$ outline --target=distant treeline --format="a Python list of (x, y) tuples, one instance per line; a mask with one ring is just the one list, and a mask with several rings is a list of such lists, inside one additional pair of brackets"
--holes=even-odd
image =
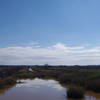
[(85, 68), (89, 67), (90, 68), (95, 68), (93, 67), (98, 68), (100, 68), (100, 65), (50, 65), (47, 64), (43, 65), (0, 65), (0, 67), (48, 67), (46, 66), (51, 67), (73, 67), (80, 68), (78, 67), (83, 68), (84, 67)]

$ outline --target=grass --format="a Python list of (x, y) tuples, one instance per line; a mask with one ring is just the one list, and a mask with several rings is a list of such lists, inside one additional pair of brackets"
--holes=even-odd
[(84, 98), (84, 92), (82, 88), (78, 88), (72, 87), (74, 88), (69, 88), (67, 92), (67, 97), (70, 98), (75, 99), (79, 99)]
[(11, 78), (6, 78), (2, 80), (0, 80), (0, 89), (3, 89), (9, 86), (11, 86), (15, 84), (16, 84), (16, 80), (10, 77)]

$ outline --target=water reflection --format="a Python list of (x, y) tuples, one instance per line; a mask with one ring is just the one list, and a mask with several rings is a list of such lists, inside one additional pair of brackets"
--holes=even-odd
[[(54, 80), (46, 80), (35, 78), (37, 79), (31, 80), (20, 80), (21, 83), (20, 84), (16, 84), (16, 86), (15, 86), (9, 90), (5, 92), (4, 90), (4, 94), (0, 94), (0, 100), (76, 100), (74, 99), (67, 99), (66, 90), (66, 88), (65, 88), (59, 84), (60, 83)], [(83, 100), (100, 100), (100, 94), (98, 94), (91, 92), (87, 92), (84, 99), (80, 99)]]
[[(53, 80), (44, 80), (36, 78), (37, 79), (31, 80), (21, 80), (21, 82), (22, 84), (17, 84), (16, 87), (22, 87), (35, 88), (39, 88), (43, 87), (50, 88), (54, 88), (58, 90), (64, 90), (64, 89), (57, 81)], [(25, 84), (25, 83), (26, 83), (27, 84)], [(24, 84), (23, 84), (23, 83), (24, 83)]]

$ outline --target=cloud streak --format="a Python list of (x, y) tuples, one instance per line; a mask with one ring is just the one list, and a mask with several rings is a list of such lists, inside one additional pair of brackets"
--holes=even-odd
[(47, 47), (42, 47), (38, 44), (39, 45), (34, 44), (36, 45), (22, 46), (16, 46), (10, 47), (0, 48), (0, 62), (1, 66), (3, 63), (3, 65), (7, 64), (14, 65), (23, 65), (28, 64), (26, 65), (42, 64), (49, 63), (47, 64), (58, 65), (85, 65), (100, 64), (100, 47), (96, 47), (88, 48), (84, 46), (68, 46), (62, 43), (57, 43), (57, 44)]

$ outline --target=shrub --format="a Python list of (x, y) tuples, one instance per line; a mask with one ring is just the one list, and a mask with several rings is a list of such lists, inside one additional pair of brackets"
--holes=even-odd
[(4, 81), (0, 80), (0, 89), (4, 88)]
[(11, 85), (16, 84), (16, 80), (12, 78), (8, 78), (4, 80), (6, 86), (7, 85)]
[(92, 91), (100, 93), (100, 80), (93, 80), (88, 82), (87, 81), (87, 86), (85, 87), (89, 90), (93, 90)]
[(79, 99), (77, 98), (81, 99), (79, 98), (84, 98), (84, 92), (82, 88), (76, 88), (72, 87), (74, 88), (69, 88), (67, 92), (67, 96), (68, 98)]

